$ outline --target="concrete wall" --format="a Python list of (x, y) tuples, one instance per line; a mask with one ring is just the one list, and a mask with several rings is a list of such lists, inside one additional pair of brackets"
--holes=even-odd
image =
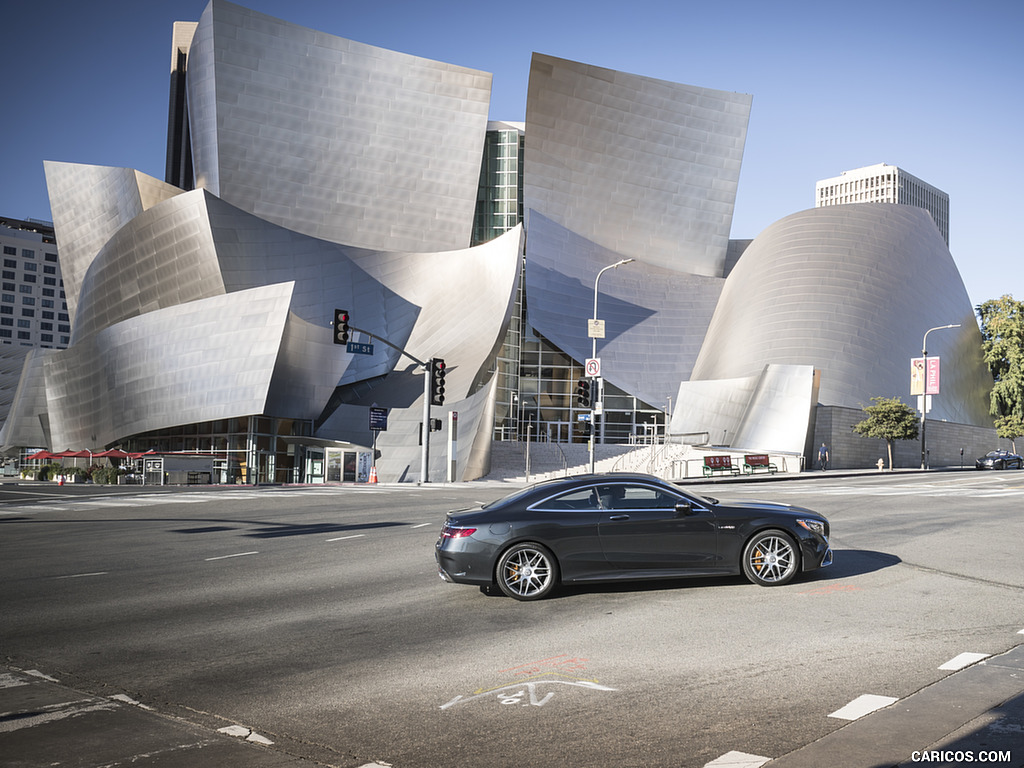
[[(879, 458), (884, 458), (888, 467), (888, 456), (885, 441), (864, 438), (853, 432), (853, 425), (863, 420), (866, 415), (861, 409), (819, 405), (816, 409), (814, 436), (811, 452), (807, 457), (807, 469), (816, 468), (817, 448), (824, 442), (828, 446), (830, 454), (830, 467), (835, 469), (870, 468), (875, 466)], [(926, 443), (931, 467), (955, 467), (961, 464), (960, 448), (963, 448), (963, 466), (973, 466), (974, 460), (991, 450), (1012, 448), (1009, 440), (997, 438), (995, 429), (930, 420), (926, 424)], [(921, 462), (921, 443), (920, 439), (913, 441), (898, 441), (894, 446), (894, 467), (899, 468), (919, 467)]]

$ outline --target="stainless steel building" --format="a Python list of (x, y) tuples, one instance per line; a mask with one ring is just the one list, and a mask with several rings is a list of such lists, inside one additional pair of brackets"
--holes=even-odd
[[(496, 141), (487, 140), (488, 74), (367, 46), (280, 21), (222, 0), (212, 0), (197, 23), (176, 27), (166, 182), (126, 169), (47, 162), (46, 172), (71, 324), (68, 348), (30, 352), (0, 437), (4, 452), (20, 448), (189, 450), (215, 454), (215, 479), (231, 482), (349, 480), (374, 443), (381, 480), (470, 479), (487, 474), (494, 424), (500, 437), (530, 434), (555, 441), (575, 440), (574, 384), (595, 343), (605, 383), (604, 439), (623, 442), (674, 409), (671, 431), (697, 433), (732, 449), (800, 451), (813, 431), (815, 407), (856, 408), (874, 396), (900, 394), (921, 333), (931, 325), (961, 322), (963, 329), (934, 340), (944, 362), (943, 395), (933, 416), (980, 428), (990, 427), (977, 327), (952, 257), (926, 212), (901, 206), (835, 206), (797, 213), (769, 227), (752, 242), (730, 241), (729, 234), (752, 97), (673, 83), (534, 54), (525, 125), (494, 126)], [(435, 442), (426, 478), (420, 472), (424, 362), (439, 356), (448, 362), (447, 401), (430, 415), (456, 427)], [(330, 323), (335, 308), (348, 309), (364, 352), (356, 355), (333, 343)], [(374, 435), (368, 417), (372, 407), (388, 409), (388, 430)], [(595, 302), (606, 332), (594, 343), (587, 333)]]

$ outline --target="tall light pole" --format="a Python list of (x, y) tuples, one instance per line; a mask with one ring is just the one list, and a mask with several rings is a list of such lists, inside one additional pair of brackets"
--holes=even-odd
[[(597, 406), (599, 394), (597, 386), (596, 377), (592, 394), (592, 410), (590, 444), (590, 471), (592, 475), (595, 470), (595, 442), (597, 438), (598, 414)], [(605, 272), (635, 261), (631, 258), (626, 258), (605, 267), (600, 270), (595, 278), (594, 289), (593, 320), (598, 321), (598, 285), (601, 277)], [(596, 358), (598, 354), (596, 349), (598, 336), (594, 333), (590, 332), (592, 339), (592, 358)]]
[(924, 381), (924, 392), (922, 396), (921, 419), (920, 427), (921, 441), (921, 469), (926, 471), (927, 467), (926, 434), (926, 416), (928, 408), (928, 376), (927, 353), (927, 338), (929, 333), (936, 330), (948, 329), (961, 327), (961, 324), (949, 324), (947, 325), (931, 328), (925, 332), (922, 344), (922, 350)]

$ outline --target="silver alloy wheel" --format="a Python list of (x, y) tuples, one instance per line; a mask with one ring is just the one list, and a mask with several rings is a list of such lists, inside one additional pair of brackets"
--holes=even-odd
[(796, 574), (799, 562), (799, 555), (792, 539), (780, 531), (768, 531), (760, 534), (750, 541), (744, 552), (743, 567), (744, 572), (751, 581), (762, 586), (777, 586), (789, 582)]
[(539, 544), (526, 543), (513, 546), (500, 558), (497, 568), (497, 582), (503, 593), (517, 600), (535, 600), (546, 596), (554, 587), (557, 581), (557, 566), (551, 553)]

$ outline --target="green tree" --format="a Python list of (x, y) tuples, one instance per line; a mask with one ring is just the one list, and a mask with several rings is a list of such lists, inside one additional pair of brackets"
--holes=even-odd
[(854, 432), (865, 437), (884, 440), (888, 447), (889, 470), (893, 470), (893, 443), (898, 440), (915, 440), (919, 434), (918, 419), (917, 412), (898, 398), (873, 397), (871, 399), (874, 405), (863, 407), (868, 417), (853, 426)]
[(983, 354), (994, 380), (990, 403), (990, 413), (994, 417), (998, 436), (1012, 440), (1016, 452), (1015, 439), (1024, 435), (1024, 302), (1015, 301), (1011, 295), (1007, 294), (998, 299), (989, 300), (977, 307), (983, 341)]

